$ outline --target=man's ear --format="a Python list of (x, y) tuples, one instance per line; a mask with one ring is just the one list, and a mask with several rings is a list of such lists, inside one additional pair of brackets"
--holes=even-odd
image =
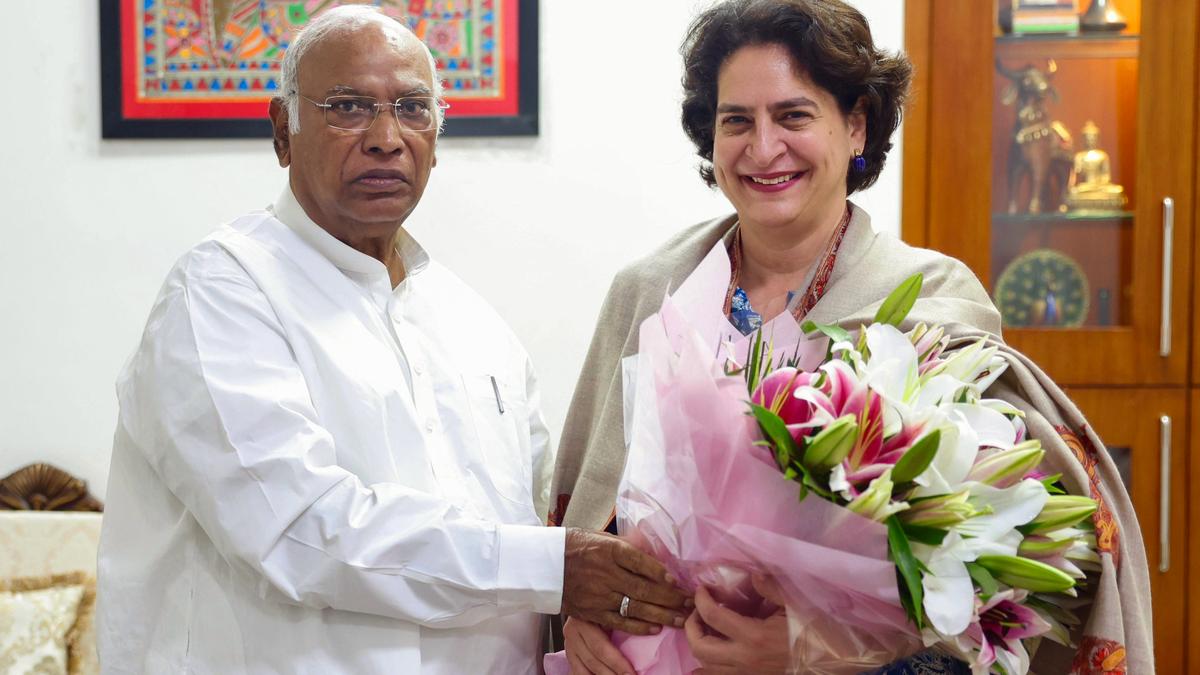
[(290, 165), (290, 130), (288, 124), (288, 115), (286, 106), (282, 98), (277, 97), (270, 100), (269, 113), (273, 131), (273, 144), (280, 166), (285, 168)]

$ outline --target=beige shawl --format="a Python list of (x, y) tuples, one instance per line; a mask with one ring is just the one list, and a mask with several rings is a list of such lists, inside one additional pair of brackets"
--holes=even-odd
[[(849, 330), (870, 322), (880, 302), (903, 280), (920, 271), (925, 279), (921, 294), (906, 323), (910, 326), (918, 322), (943, 325), (957, 343), (985, 334), (1000, 345), (1011, 366), (988, 395), (1005, 399), (1026, 412), (1029, 431), (1046, 446), (1048, 462), (1072, 493), (1095, 496), (1103, 505), (1095, 518), (1103, 565), (1082, 630), (1076, 632), (1077, 654), (1046, 641), (1033, 665), (1041, 673), (1153, 673), (1149, 579), (1143, 544), (1131, 503), (1113, 463), (1102, 443), (1070, 400), (1034, 363), (1000, 342), (1000, 316), (974, 274), (961, 262), (935, 252), (911, 247), (892, 236), (875, 233), (865, 212), (852, 204), (852, 217), (827, 289), (807, 318), (820, 323), (838, 323)], [(648, 256), (617, 273), (605, 302), (570, 407), (560, 446), (551, 495), (556, 495), (551, 518), (553, 524), (603, 529), (612, 517), (617, 489), (625, 462), (620, 359), (636, 352), (638, 327), (645, 318), (659, 309), (664, 293), (674, 291), (718, 241), (729, 236), (736, 218), (728, 216), (689, 227)]]

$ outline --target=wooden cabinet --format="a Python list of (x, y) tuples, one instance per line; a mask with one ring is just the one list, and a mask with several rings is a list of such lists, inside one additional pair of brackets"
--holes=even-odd
[[(1196, 189), (1196, 82), (1197, 2), (1118, 3), (1139, 32), (1103, 37), (1014, 37), (999, 35), (993, 3), (950, 0), (912, 0), (907, 3), (907, 44), (917, 70), (912, 106), (905, 122), (903, 235), (907, 241), (949, 253), (967, 263), (993, 292), (1006, 273), (1040, 269), (1035, 253), (1058, 257), (1061, 267), (1049, 283), (1058, 311), (1018, 317), (1016, 309), (1044, 304), (1050, 293), (1044, 279), (1016, 303), (996, 298), (1006, 313), (1005, 339), (1033, 357), (1061, 384), (1185, 384), (1188, 380), (1193, 196)], [(1049, 123), (1058, 122), (1074, 144), (1057, 143), (1053, 151), (1067, 159), (1084, 149), (1082, 130), (1089, 120), (1100, 124), (1100, 148), (1112, 157), (1112, 181), (1126, 188), (1127, 205), (1105, 211), (1074, 210), (1060, 214), (1063, 160), (1055, 157), (1041, 213), (1030, 213), (1030, 178), (1009, 185), (1007, 167), (1023, 101), (1004, 102), (1004, 91), (1013, 85), (999, 70), (1034, 68), (1052, 89), (1039, 104), (1047, 129), (1025, 134), (1053, 133)], [(1066, 293), (1083, 283), (1083, 314), (1071, 317)], [(1166, 227), (1167, 199), (1173, 204), (1174, 226)], [(1010, 196), (1016, 196), (1017, 212), (1009, 214)]]
[(1145, 542), (1153, 600), (1157, 670), (1161, 673), (1196, 672), (1184, 670), (1186, 631), (1187, 527), (1188, 391), (1180, 388), (1137, 389), (1135, 404), (1130, 390), (1110, 388), (1070, 388), (1066, 391), (1086, 415), (1119, 467), (1137, 513), (1141, 534)]
[[(1200, 448), (1200, 403), (1200, 247), (1195, 224), (1200, 181), (1197, 121), (1200, 1), (1109, 1), (1128, 21), (1124, 30), (1063, 35), (1014, 35), (1004, 32), (998, 7), (1014, 1), (906, 0), (906, 46), (915, 67), (914, 89), (904, 128), (903, 235), (908, 242), (939, 250), (966, 262), (985, 284), (1003, 315), (1005, 341), (1029, 355), (1068, 390), (1117, 459), (1125, 465), (1151, 568), (1158, 670), (1163, 673), (1200, 672), (1200, 542), (1189, 536), (1188, 521), (1200, 522), (1200, 494), (1189, 491), (1200, 477), (1200, 462), (1188, 461)], [(1169, 419), (1169, 434), (1159, 430), (1162, 419)], [(1081, 12), (1093, 0), (1079, 0)]]

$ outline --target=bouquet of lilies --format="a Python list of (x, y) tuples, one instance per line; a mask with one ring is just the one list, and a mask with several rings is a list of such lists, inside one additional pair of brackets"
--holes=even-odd
[[(951, 349), (943, 329), (921, 325), (906, 333), (897, 329), (919, 295), (921, 278), (910, 279), (887, 298), (872, 323), (853, 334), (834, 326), (799, 325), (788, 312), (767, 321), (756, 335), (744, 336), (731, 326), (722, 308), (731, 273), (724, 243), (720, 243), (639, 328), (639, 352), (622, 360), (627, 457), (615, 504), (619, 533), (659, 559), (686, 588), (706, 587), (720, 604), (761, 619), (786, 610), (792, 668), (820, 675), (857, 675), (934, 645), (971, 663), (975, 673), (1019, 675), (1028, 671), (1027, 640), (1067, 640), (1084, 568), (1099, 563), (1088, 517), (1096, 508), (1090, 499), (1065, 495), (1057, 478), (1037, 472), (1045, 451), (1026, 432), (1022, 414), (1006, 402), (983, 397), (1006, 365), (996, 348), (983, 341)], [(667, 627), (655, 636), (612, 635), (614, 642), (640, 675), (679, 675), (699, 668), (682, 630)], [(547, 675), (570, 671), (563, 653), (546, 656)]]
[(947, 353), (948, 339), (941, 328), (920, 324), (905, 334), (898, 329), (920, 292), (919, 274), (898, 287), (881, 306), (873, 322), (853, 335), (839, 327), (804, 324), (805, 333), (828, 337), (828, 350), (821, 366), (806, 371), (778, 354), (760, 333), (741, 364), (729, 359), (726, 373), (743, 375), (762, 438), (757, 445), (770, 452), (779, 471), (799, 485), (799, 499), (818, 497), (886, 526), (889, 557), (895, 565), (902, 606), (926, 645), (944, 649), (970, 663), (975, 674), (1024, 675), (1031, 660), (1024, 640), (1045, 637), (1068, 645), (1077, 588), (1085, 579), (1084, 568), (1100, 569), (1090, 517), (1097, 507), (1092, 499), (1065, 494), (1057, 476), (1038, 472), (1045, 453), (1038, 440), (1028, 438), (1021, 411), (1002, 400), (985, 398), (984, 393), (1006, 368), (1006, 362), (985, 338)]

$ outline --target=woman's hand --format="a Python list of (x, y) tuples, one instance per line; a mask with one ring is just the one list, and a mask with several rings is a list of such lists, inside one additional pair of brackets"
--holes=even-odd
[[(791, 660), (788, 623), (785, 611), (781, 609), (765, 619), (747, 617), (719, 605), (702, 586), (695, 595), (695, 610), (685, 624), (686, 635), (693, 654), (703, 667), (702, 675), (780, 674), (789, 672)], [(775, 594), (765, 582), (755, 578), (755, 588), (770, 601)], [(706, 627), (720, 634), (710, 634)]]
[(575, 618), (568, 618), (563, 629), (566, 654), (572, 675), (633, 675), (635, 671), (616, 646), (613, 645), (607, 632), (594, 624)]

